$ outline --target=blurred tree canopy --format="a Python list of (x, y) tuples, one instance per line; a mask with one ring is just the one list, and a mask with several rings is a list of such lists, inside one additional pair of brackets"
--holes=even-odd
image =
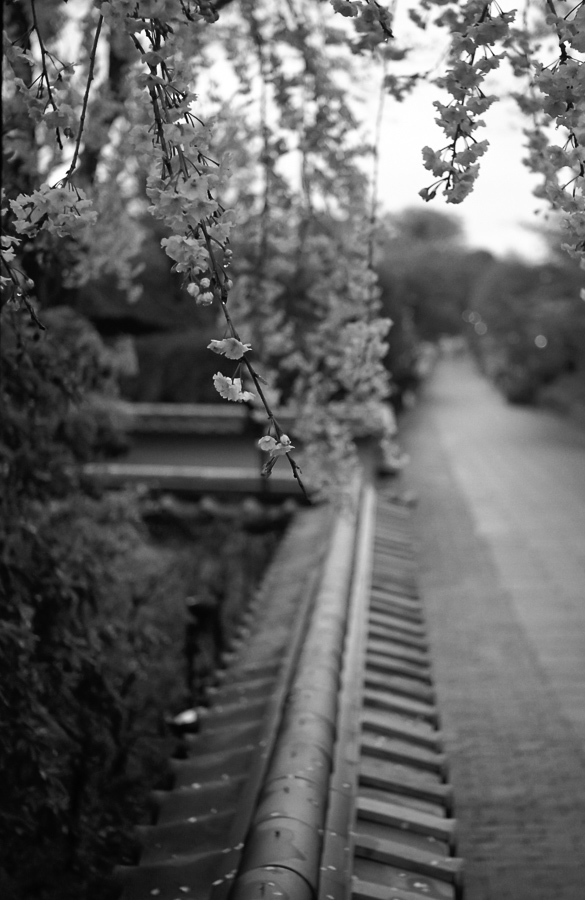
[(531, 402), (538, 398), (539, 390), (564, 374), (574, 372), (576, 379), (583, 379), (585, 372), (585, 306), (579, 296), (585, 280), (578, 267), (561, 255), (549, 262), (538, 265), (529, 265), (518, 260), (494, 261), (484, 271), (469, 294), (469, 301), (463, 315), (467, 325), (465, 332), (483, 368), (512, 402)]
[(375, 260), (381, 291), (382, 309), (393, 322), (390, 345), (386, 363), (392, 373), (394, 388), (393, 401), (400, 410), (404, 392), (415, 389), (420, 379), (421, 343), (438, 341), (442, 336), (459, 335), (462, 331), (462, 314), (468, 304), (471, 291), (484, 270), (492, 261), (491, 255), (485, 251), (470, 252), (465, 246), (461, 225), (456, 217), (435, 210), (410, 208), (397, 215), (386, 216), (380, 224)]

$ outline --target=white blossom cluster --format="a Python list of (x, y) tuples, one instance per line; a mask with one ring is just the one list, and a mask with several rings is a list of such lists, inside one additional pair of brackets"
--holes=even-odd
[[(542, 176), (542, 184), (537, 193), (549, 200), (553, 208), (564, 213), (567, 236), (565, 247), (571, 254), (585, 260), (585, 199), (583, 195), (585, 174), (585, 4), (551, 0), (543, 0), (539, 17), (533, 26), (516, 24), (517, 10), (504, 11), (496, 1), (470, 0), (462, 4), (441, 0), (422, 0), (421, 6), (436, 24), (448, 28), (451, 36), (448, 70), (435, 81), (451, 95), (447, 103), (436, 102), (437, 121), (447, 137), (447, 144), (437, 151), (427, 146), (423, 150), (424, 165), (437, 180), (419, 192), (424, 200), (430, 200), (442, 189), (448, 202), (459, 203), (472, 191), (479, 172), (479, 161), (489, 147), (489, 141), (477, 139), (477, 131), (486, 124), (481, 117), (499, 97), (484, 90), (489, 73), (498, 68), (504, 59), (510, 62), (516, 75), (523, 80), (523, 89), (515, 94), (522, 111), (534, 117), (534, 126), (526, 130), (529, 151), (526, 161), (532, 170)], [(543, 31), (557, 43), (558, 53), (546, 62), (540, 58), (550, 52), (550, 41), (543, 41)], [(411, 17), (423, 28), (427, 20), (415, 10)]]

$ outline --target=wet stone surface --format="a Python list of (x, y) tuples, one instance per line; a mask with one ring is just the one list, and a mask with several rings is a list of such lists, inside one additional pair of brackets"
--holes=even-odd
[(405, 442), (411, 461), (406, 482), (419, 496), (416, 523), (421, 542), (419, 580), (425, 601), (437, 689), (459, 823), (459, 851), (466, 861), (467, 900), (583, 900), (585, 885), (585, 430), (546, 412), (507, 406), (466, 360), (448, 360), (441, 363), (420, 404), (406, 423)]

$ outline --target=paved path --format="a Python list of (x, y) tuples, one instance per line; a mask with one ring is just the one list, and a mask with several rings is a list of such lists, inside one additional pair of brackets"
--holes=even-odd
[(404, 422), (404, 444), (412, 459), (403, 481), (419, 495), (417, 518), (421, 547), (421, 586), (427, 609), (441, 711), (450, 755), (460, 831), (460, 852), (467, 862), (467, 900), (585, 900), (585, 429), (546, 412), (507, 405), (466, 359), (442, 360), (419, 405)]

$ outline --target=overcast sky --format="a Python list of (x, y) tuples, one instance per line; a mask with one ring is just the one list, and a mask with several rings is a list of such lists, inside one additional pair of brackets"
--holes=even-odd
[[(511, 100), (503, 100), (486, 114), (486, 133), (491, 145), (487, 155), (482, 159), (480, 179), (471, 195), (460, 205), (447, 204), (439, 194), (431, 203), (433, 207), (457, 214), (463, 219), (470, 246), (485, 248), (501, 255), (513, 253), (530, 258), (537, 258), (543, 254), (545, 246), (541, 237), (528, 227), (543, 222), (544, 204), (531, 193), (539, 180), (522, 165), (524, 139), (517, 106)], [(437, 90), (425, 85), (401, 105), (390, 98), (385, 102), (380, 150), (379, 201), (389, 211), (399, 210), (407, 206), (425, 205), (417, 192), (432, 182), (433, 176), (423, 168), (421, 150), (426, 143), (438, 150), (445, 142), (444, 135), (434, 123), (436, 112), (431, 102), (439, 96)]]

